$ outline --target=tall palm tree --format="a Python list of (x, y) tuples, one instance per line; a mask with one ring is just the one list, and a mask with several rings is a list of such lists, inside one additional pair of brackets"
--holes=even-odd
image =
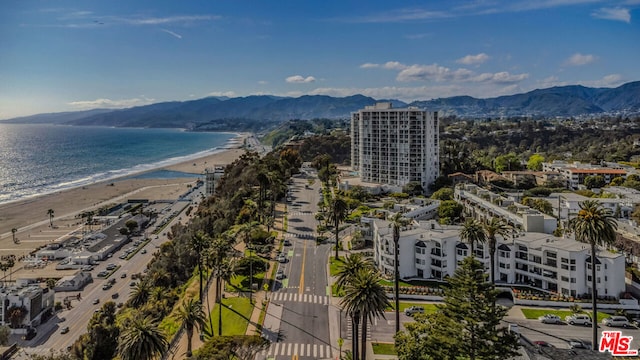
[(53, 226), (54, 210), (53, 209), (49, 209), (47, 210), (47, 214), (49, 217), (50, 223), (50, 227), (54, 227)]
[(474, 219), (467, 219), (464, 224), (460, 232), (460, 239), (470, 244), (471, 250), (471, 256), (475, 256), (474, 253), (475, 249), (474, 245), (477, 243), (484, 243), (486, 240), (486, 235), (484, 229), (482, 225), (478, 220)]
[(397, 334), (400, 330), (399, 290), (399, 283), (400, 279), (399, 272), (399, 247), (400, 229), (410, 223), (410, 220), (402, 216), (402, 213), (398, 212), (390, 218), (391, 224), (393, 228), (394, 254), (394, 290), (395, 312), (395, 329)]
[(198, 231), (192, 235), (190, 240), (190, 245), (196, 254), (197, 258), (198, 269), (200, 286), (199, 287), (199, 296), (200, 302), (202, 302), (203, 296), (203, 289), (204, 283), (203, 279), (204, 273), (204, 263), (205, 251), (209, 246), (211, 241), (209, 237), (203, 231)]
[(176, 316), (178, 320), (182, 321), (186, 331), (187, 337), (187, 350), (186, 357), (192, 357), (192, 340), (194, 328), (198, 328), (202, 331), (206, 322), (206, 316), (203, 310), (202, 304), (192, 298), (190, 298), (182, 304)]
[(580, 209), (577, 216), (569, 221), (569, 227), (573, 230), (576, 240), (590, 245), (591, 257), (591, 279), (593, 318), (592, 325), (592, 337), (593, 349), (598, 349), (597, 318), (597, 292), (596, 269), (597, 260), (596, 257), (596, 248), (597, 244), (608, 245), (615, 243), (617, 224), (611, 210), (604, 208), (599, 202), (592, 200), (587, 200), (580, 204)]
[(258, 223), (252, 221), (243, 224), (238, 227), (236, 234), (241, 236), (247, 250), (249, 250), (249, 263), (250, 271), (249, 294), (249, 298), (251, 304), (253, 301), (252, 293), (253, 291), (252, 284), (253, 286), (253, 265), (252, 242), (252, 234), (254, 230)]
[(336, 194), (332, 200), (331, 205), (331, 217), (333, 221), (335, 228), (335, 234), (336, 240), (335, 249), (336, 247), (335, 255), (335, 259), (338, 260), (339, 256), (339, 226), (341, 222), (345, 219), (347, 214), (348, 208), (346, 201), (340, 196)]
[(344, 289), (349, 282), (354, 278), (359, 271), (363, 269), (373, 271), (374, 269), (374, 265), (370, 258), (365, 257), (360, 253), (353, 253), (346, 257), (343, 263), (339, 268), (337, 275), (336, 286), (338, 291)]
[(484, 225), (484, 229), (489, 249), (490, 255), (490, 264), (491, 280), (492, 284), (495, 284), (495, 257), (496, 253), (497, 241), (496, 236), (504, 237), (508, 235), (510, 228), (504, 221), (503, 219), (497, 217), (493, 217), (489, 222)]
[[(225, 259), (221, 264), (217, 265), (217, 270), (216, 268), (217, 276), (221, 279), (219, 292), (221, 296), (225, 283), (225, 282), (229, 282), (234, 274), (233, 270), (234, 266), (231, 259)], [(218, 335), (222, 337), (222, 328), (223, 330), (222, 321), (222, 298), (218, 302), (219, 307), (218, 328)], [(213, 325), (211, 328), (213, 333)]]
[(168, 350), (168, 343), (162, 331), (158, 328), (157, 323), (152, 318), (148, 317), (134, 317), (128, 322), (125, 325), (121, 331), (118, 343), (117, 351), (121, 360), (151, 360), (162, 354)]
[(354, 352), (356, 359), (366, 360), (366, 350), (367, 322), (372, 322), (375, 317), (384, 317), (384, 310), (391, 305), (387, 297), (384, 289), (380, 282), (380, 273), (368, 269), (360, 269), (350, 281), (345, 285), (345, 294), (341, 301), (341, 304), (348, 314), (355, 314), (362, 320), (360, 357), (357, 356), (357, 348)]

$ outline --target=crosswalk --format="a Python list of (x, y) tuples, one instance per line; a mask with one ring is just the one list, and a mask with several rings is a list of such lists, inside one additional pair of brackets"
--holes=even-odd
[[(347, 317), (347, 334), (346, 338), (347, 340), (351, 340), (352, 336), (352, 321), (350, 317)], [(367, 326), (367, 341), (371, 341), (372, 340), (371, 333), (371, 322), (368, 321), (366, 322)], [(361, 326), (362, 328), (362, 323), (360, 323), (359, 326), (359, 332), (358, 336), (360, 336)]]
[(305, 233), (301, 234), (297, 233), (286, 233), (285, 236), (287, 238), (293, 238), (312, 239), (316, 237), (317, 236), (313, 233)]
[(289, 217), (296, 216), (310, 216), (315, 214), (309, 211), (291, 211), (288, 213)]
[(271, 300), (279, 302), (298, 302), (328, 305), (330, 301), (329, 296), (326, 296), (310, 294), (288, 293), (284, 292), (277, 292), (272, 294)]
[(323, 344), (311, 344), (289, 343), (280, 343), (272, 343), (268, 349), (260, 353), (262, 359), (271, 359), (275, 356), (288, 356), (308, 357), (313, 359), (332, 358), (332, 351), (331, 346)]

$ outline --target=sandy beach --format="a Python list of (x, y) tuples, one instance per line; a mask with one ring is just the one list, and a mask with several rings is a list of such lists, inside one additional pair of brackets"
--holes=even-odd
[[(195, 178), (147, 179), (128, 179), (124, 178), (102, 182), (2, 205), (0, 205), (0, 256), (14, 255), (23, 256), (40, 246), (62, 238), (82, 226), (81, 220), (75, 216), (85, 211), (95, 210), (105, 205), (135, 199), (147, 199), (152, 200), (175, 199), (197, 181)], [(218, 165), (225, 165), (231, 163), (246, 151), (240, 148), (247, 135), (242, 133), (237, 140), (237, 147), (226, 149), (218, 153), (162, 168), (168, 170), (197, 174), (203, 173), (205, 169)], [(48, 209), (54, 210), (53, 227), (50, 227)], [(14, 228), (18, 230), (15, 234), (18, 243), (14, 243), (14, 236), (12, 232)]]

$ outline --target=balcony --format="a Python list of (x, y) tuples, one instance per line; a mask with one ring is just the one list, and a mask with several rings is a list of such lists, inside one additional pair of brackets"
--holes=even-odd
[(557, 261), (555, 260), (547, 260), (544, 265), (551, 267), (557, 267)]

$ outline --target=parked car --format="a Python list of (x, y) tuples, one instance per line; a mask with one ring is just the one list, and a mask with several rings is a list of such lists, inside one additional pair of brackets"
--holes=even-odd
[(509, 323), (508, 326), (508, 331), (514, 334), (518, 337), (520, 337), (520, 333), (518, 324), (513, 323)]
[(424, 307), (415, 305), (405, 309), (405, 311), (404, 311), (407, 316), (412, 316), (417, 313), (421, 314), (424, 313)]
[(114, 293), (111, 295), (112, 299), (116, 299), (120, 296), (119, 295), (116, 291), (116, 293)]
[(286, 263), (287, 261), (287, 259), (285, 255), (281, 253), (281, 254), (278, 255), (276, 259), (279, 263)]
[(126, 273), (122, 273), (120, 277), (122, 278), (126, 278), (127, 276), (127, 274)]
[(285, 278), (285, 276), (283, 270), (278, 270), (276, 274), (276, 278), (277, 280), (281, 280)]
[(111, 263), (107, 265), (106, 269), (109, 270), (114, 270), (116, 267), (116, 265), (112, 263)]
[(141, 254), (146, 254), (147, 252), (146, 248), (145, 250), (144, 248), (141, 252)]
[(561, 318), (558, 316), (554, 314), (546, 314), (542, 316), (541, 315), (538, 319), (543, 323), (548, 324), (559, 324), (563, 323)]
[(66, 326), (61, 329), (61, 334), (65, 334), (69, 332), (70, 330), (68, 326)]
[(93, 304), (95, 305), (100, 303), (100, 300), (101, 299), (97, 298), (93, 300), (92, 304)]
[(571, 325), (578, 325), (591, 326), (592, 322), (590, 316), (589, 316), (585, 314), (573, 314), (575, 315), (570, 315), (565, 317), (565, 321)]
[(285, 239), (283, 243), (284, 246), (291, 246), (291, 242), (287, 239)]
[(109, 290), (112, 286), (112, 285), (108, 283), (104, 285), (103, 285), (102, 289), (106, 291), (107, 290)]
[(631, 327), (631, 325), (627, 318), (623, 316), (611, 316), (611, 317), (603, 319), (602, 322), (605, 326), (614, 327), (622, 327), (626, 328)]

